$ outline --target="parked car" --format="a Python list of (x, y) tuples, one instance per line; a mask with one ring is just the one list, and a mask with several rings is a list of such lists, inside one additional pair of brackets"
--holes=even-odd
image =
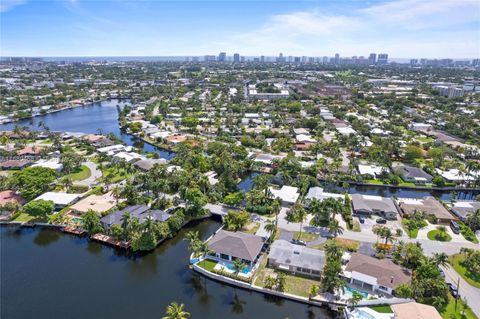
[(451, 283), (447, 283), (447, 287), (448, 286), (451, 293), (454, 298), (458, 298), (460, 297), (458, 293), (458, 289), (456, 285)]
[(438, 268), (438, 270), (440, 274), (441, 277), (445, 278), (445, 272), (440, 268)]
[(386, 224), (387, 222), (387, 220), (383, 218), (378, 218), (377, 220), (376, 218), (376, 223), (379, 224)]
[(365, 218), (360, 216), (361, 217), (358, 217), (360, 223), (363, 224), (365, 223)]
[(455, 221), (451, 221), (450, 223), (450, 227), (455, 234), (459, 234), (460, 230), (460, 228), (459, 224)]
[(290, 241), (294, 244), (299, 245), (306, 246), (306, 242), (302, 240), (297, 240), (293, 239)]

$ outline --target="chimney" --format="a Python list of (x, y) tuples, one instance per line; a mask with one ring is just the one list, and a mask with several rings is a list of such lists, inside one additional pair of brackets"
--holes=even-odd
[(394, 277), (392, 275), (391, 278), (390, 283), (393, 283)]

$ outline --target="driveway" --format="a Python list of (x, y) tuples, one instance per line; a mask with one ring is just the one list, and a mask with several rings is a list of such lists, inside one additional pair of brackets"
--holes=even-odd
[(478, 317), (480, 317), (480, 289), (474, 287), (469, 284), (451, 267), (446, 268), (442, 267), (445, 273), (445, 280), (450, 283), (457, 285), (460, 281), (459, 288), (459, 293), (462, 299), (466, 298), (469, 306)]
[(98, 179), (102, 177), (102, 172), (98, 169), (96, 164), (90, 161), (86, 161), (88, 162), (81, 163), (86, 166), (90, 169), (91, 174), (88, 178), (81, 181), (76, 181), (74, 184), (82, 185), (90, 187), (96, 184)]

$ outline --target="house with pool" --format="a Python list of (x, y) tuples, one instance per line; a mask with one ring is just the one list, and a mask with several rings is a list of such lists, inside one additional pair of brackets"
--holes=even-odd
[(410, 282), (412, 274), (411, 271), (394, 263), (389, 259), (379, 259), (358, 253), (352, 253), (348, 261), (344, 267), (343, 265), (343, 277), (351, 287), (365, 292), (391, 296), (396, 288), (401, 285)]
[(246, 266), (242, 274), (249, 276), (252, 270), (256, 265), (266, 240), (263, 237), (241, 232), (233, 232), (224, 230), (220, 230), (215, 234), (214, 234), (208, 242), (208, 247), (211, 253), (206, 256), (206, 258), (217, 262), (215, 270), (223, 270), (229, 272), (233, 272), (232, 263), (239, 258)]

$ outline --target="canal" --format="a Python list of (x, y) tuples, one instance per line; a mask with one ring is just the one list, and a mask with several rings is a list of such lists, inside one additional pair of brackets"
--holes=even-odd
[(86, 239), (64, 234), (56, 230), (19, 228), (15, 226), (0, 226), (1, 273), (1, 292), (0, 317), (9, 319), (28, 318), (48, 319), (53, 318), (114, 318), (118, 319), (127, 318), (157, 319), (162, 317), (166, 306), (173, 301), (184, 303), (187, 311), (191, 313), (193, 318), (223, 319), (228, 318), (332, 318), (331, 314), (324, 309), (286, 300), (270, 297), (262, 294), (233, 287), (204, 278), (188, 268), (189, 253), (184, 238), (187, 231), (194, 230), (199, 232), (202, 239), (206, 239), (221, 226), (218, 222), (209, 220), (189, 225), (175, 237), (159, 246), (151, 253), (141, 257), (132, 257), (112, 248), (104, 246)]
[(13, 130), (15, 126), (26, 127), (33, 130), (42, 130), (42, 123), (52, 131), (71, 132), (92, 133), (96, 134), (100, 133), (104, 134), (113, 133), (128, 145), (132, 145), (148, 152), (157, 152), (161, 158), (170, 159), (174, 157), (175, 153), (164, 150), (142, 141), (134, 136), (127, 134), (121, 132), (119, 127), (117, 105), (121, 108), (129, 104), (128, 100), (116, 100), (114, 99), (95, 103), (62, 111), (39, 116), (15, 122), (0, 125), (0, 130)]

